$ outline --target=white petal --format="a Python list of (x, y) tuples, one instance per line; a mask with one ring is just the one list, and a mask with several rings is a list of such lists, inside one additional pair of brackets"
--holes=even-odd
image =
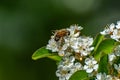
[(74, 34), (74, 37), (78, 37), (80, 34), (80, 32), (76, 32), (78, 33)]
[(60, 56), (64, 56), (65, 52), (63, 51), (59, 51), (58, 54)]
[(94, 70), (92, 68), (88, 68), (86, 71), (88, 73), (90, 73)]
[(88, 58), (86, 58), (85, 61), (86, 64), (90, 64), (91, 62), (92, 61)]
[(114, 64), (114, 67), (117, 71), (118, 69), (118, 65)]
[(85, 70), (89, 68), (88, 67), (87, 65), (83, 65), (85, 66), (83, 67)]
[(96, 64), (98, 62), (94, 60), (93, 59), (92, 64)]
[(70, 56), (70, 62), (74, 62), (75, 61), (75, 57), (74, 56)]
[(100, 34), (105, 35), (107, 35), (106, 31), (102, 31), (101, 33), (100, 31)]
[(92, 69), (97, 70), (98, 68), (98, 64), (94, 65), (94, 68)]
[(109, 27), (111, 32), (112, 30), (113, 32), (114, 27), (115, 29), (115, 24), (113, 22)]
[(97, 77), (97, 80), (101, 80), (102, 78), (102, 74), (100, 73), (98, 73), (96, 77)]
[(117, 23), (116, 28), (119, 29), (120, 29), (120, 21), (117, 21)]

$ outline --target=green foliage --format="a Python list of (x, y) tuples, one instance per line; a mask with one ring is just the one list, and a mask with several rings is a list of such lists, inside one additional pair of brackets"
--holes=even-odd
[(88, 75), (86, 72), (87, 71), (82, 70), (78, 70), (80, 71), (75, 72), (70, 78), (69, 80), (89, 80)]
[(97, 61), (99, 61), (101, 57), (105, 55), (106, 54), (110, 54), (113, 50), (117, 42), (112, 39), (105, 39), (102, 41), (101, 42), (94, 53), (94, 56)]
[(98, 71), (99, 72), (105, 73), (104, 72), (107, 74), (108, 74), (108, 55), (107, 54), (101, 58), (100, 61)]
[(52, 53), (44, 47), (43, 47), (37, 50), (33, 53), (32, 58), (33, 60), (37, 60), (38, 59), (47, 57), (56, 61), (60, 61), (61, 59), (62, 58), (54, 53)]
[(96, 51), (99, 45), (102, 41), (104, 38), (104, 36), (100, 34), (98, 34), (95, 38), (93, 43), (94, 49), (94, 53)]

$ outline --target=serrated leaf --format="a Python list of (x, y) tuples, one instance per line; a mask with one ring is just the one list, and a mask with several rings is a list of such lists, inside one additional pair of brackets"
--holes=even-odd
[(37, 60), (38, 59), (47, 57), (56, 61), (60, 61), (61, 59), (61, 57), (57, 55), (56, 55), (53, 53), (52, 53), (44, 47), (43, 47), (41, 48), (40, 48), (33, 53), (32, 58), (33, 60)]
[(97, 61), (100, 60), (100, 59), (103, 55), (112, 53), (113, 50), (116, 45), (116, 41), (115, 41), (112, 39), (106, 39), (102, 41), (99, 45), (94, 55), (94, 56)]
[(103, 56), (100, 60), (99, 65), (98, 72), (100, 72), (104, 73), (104, 71), (107, 75), (108, 73), (108, 55), (107, 54)]
[(87, 75), (86, 71), (82, 70), (78, 70), (80, 71), (75, 72), (70, 78), (69, 80), (89, 80), (88, 77), (88, 73)]

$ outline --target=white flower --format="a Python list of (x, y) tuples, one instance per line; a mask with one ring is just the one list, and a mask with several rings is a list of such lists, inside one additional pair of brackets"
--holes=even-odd
[(82, 63), (76, 62), (75, 61), (75, 60), (74, 56), (64, 56), (62, 61), (60, 62), (58, 66), (58, 70), (56, 72), (56, 76), (59, 77), (59, 80), (69, 80), (69, 79), (73, 73), (74, 74), (76, 71), (80, 70), (84, 69), (83, 68), (81, 64)]
[(94, 80), (105, 80), (106, 74), (104, 73), (105, 74), (99, 73), (96, 75), (96, 79)]
[(84, 71), (85, 69), (87, 73), (89, 73), (93, 72), (93, 70), (97, 71), (98, 67), (97, 61), (92, 57), (88, 58), (85, 59)]
[(68, 56), (66, 57), (67, 56), (63, 57), (63, 60), (59, 63), (58, 68), (58, 70), (56, 72), (56, 76), (59, 77), (59, 80), (69, 80), (70, 77), (73, 73), (74, 72), (70, 69), (73, 67), (75, 59), (74, 56), (70, 56), (69, 58)]
[(116, 46), (115, 50), (114, 51), (114, 52), (116, 56), (120, 56), (120, 45)]
[(79, 70), (83, 70), (83, 67), (81, 63), (80, 62), (76, 62), (72, 67), (71, 69), (72, 73), (74, 73)]
[(119, 22), (118, 20), (117, 25), (113, 24), (113, 23), (108, 27), (101, 32), (99, 32), (103, 35), (108, 35), (109, 34), (111, 38), (117, 41), (119, 41), (120, 39), (120, 20)]
[(118, 29), (114, 29), (113, 34), (112, 33), (111, 38), (117, 41), (119, 41), (120, 37), (120, 30)]
[(116, 65), (118, 64), (114, 64), (114, 68), (116, 69), (119, 74), (120, 74), (120, 64)]
[(46, 48), (47, 49), (52, 50), (52, 52), (57, 52), (58, 50), (58, 46), (55, 40), (53, 39), (54, 38), (50, 39)]
[(114, 30), (115, 26), (116, 25), (112, 23), (109, 27), (107, 27), (101, 32), (99, 32), (103, 35), (111, 34)]
[(78, 37), (80, 34), (80, 30), (84, 29), (80, 26), (75, 25), (71, 25), (73, 26), (69, 26), (71, 27), (66, 29), (69, 31), (70, 31), (70, 33), (69, 37), (74, 38), (74, 37)]
[(73, 75), (69, 72), (71, 72), (71, 69), (68, 67), (61, 65), (57, 68), (59, 69), (56, 71), (56, 76), (59, 77), (59, 80), (69, 80), (70, 76)]
[(78, 38), (71, 38), (70, 41), (70, 45), (72, 49), (73, 47), (73, 51), (74, 50), (78, 48), (79, 41), (78, 43)]
[(110, 75), (106, 75), (105, 73), (101, 74), (103, 73), (99, 73), (96, 75), (96, 79), (94, 80), (114, 80), (111, 78), (114, 78)]
[(114, 59), (115, 61), (116, 57), (114, 53), (110, 54), (109, 53), (108, 58), (111, 65), (112, 65)]
[(117, 23), (116, 28), (119, 29), (120, 29), (120, 21), (117, 21)]
[(65, 53), (67, 53), (66, 50), (67, 49), (69, 45), (67, 44), (65, 44), (59, 49), (58, 54), (60, 56), (65, 56)]
[(69, 67), (73, 66), (74, 64), (75, 59), (74, 56), (66, 57), (67, 56), (63, 57), (63, 59), (60, 63), (59, 65), (61, 65)]
[(87, 37), (82, 37), (82, 36), (78, 38), (74, 38), (73, 41), (71, 40), (72, 45), (71, 46), (76, 53), (80, 53), (82, 57), (83, 56), (87, 56), (89, 53), (90, 55), (90, 53), (94, 48), (95, 47), (91, 47), (91, 46), (93, 42), (93, 38)]

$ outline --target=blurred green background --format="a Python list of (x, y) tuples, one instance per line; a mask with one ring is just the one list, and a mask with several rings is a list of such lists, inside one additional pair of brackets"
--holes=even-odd
[(55, 75), (56, 67), (56, 66), (55, 62), (47, 58), (35, 61), (32, 60), (31, 57), (34, 51), (41, 47), (46, 45), (47, 44), (49, 39), (50, 39), (51, 31), (54, 30), (63, 28), (68, 27), (73, 24), (78, 24), (84, 27), (83, 33), (86, 35), (90, 35), (95, 36), (98, 32), (102, 30), (106, 24), (109, 24), (118, 20), (120, 20), (120, 0), (0, 0), (0, 80), (58, 80)]

